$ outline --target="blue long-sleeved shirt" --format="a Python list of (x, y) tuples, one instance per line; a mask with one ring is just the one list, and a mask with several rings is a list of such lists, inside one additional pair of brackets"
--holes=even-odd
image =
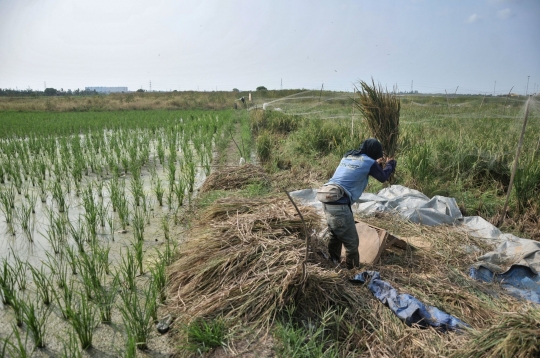
[[(383, 170), (376, 161), (365, 155), (359, 156), (350, 156), (343, 158), (335, 172), (333, 177), (329, 180), (328, 184), (336, 184), (341, 186), (347, 194), (337, 201), (329, 204), (336, 204), (345, 205), (357, 201), (360, 196), (367, 185), (369, 175), (381, 182), (386, 182), (395, 169), (397, 162), (394, 160), (389, 160)], [(365, 164), (370, 165), (369, 171)]]

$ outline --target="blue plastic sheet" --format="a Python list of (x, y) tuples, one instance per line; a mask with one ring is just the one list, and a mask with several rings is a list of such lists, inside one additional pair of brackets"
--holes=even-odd
[(540, 303), (540, 276), (535, 273), (528, 266), (514, 265), (504, 273), (495, 273), (483, 266), (473, 267), (470, 270), (470, 276), (474, 279), (490, 283), (493, 282), (500, 283), (502, 287), (506, 289), (513, 296), (521, 299), (525, 299), (536, 303)]
[(369, 279), (368, 288), (374, 295), (378, 299), (384, 304), (388, 306), (396, 315), (409, 326), (416, 325), (426, 328), (430, 326), (435, 327), (443, 332), (451, 330), (458, 330), (471, 327), (457, 318), (442, 311), (435, 307), (426, 305), (413, 296), (406, 294), (398, 294), (396, 290), (387, 282), (380, 279), (380, 274), (376, 271), (365, 271), (353, 276), (352, 282), (366, 283)]

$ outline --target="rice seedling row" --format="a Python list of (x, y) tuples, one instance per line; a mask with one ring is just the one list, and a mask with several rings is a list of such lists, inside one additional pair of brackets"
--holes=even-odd
[[(157, 319), (158, 303), (165, 300), (165, 265), (171, 262), (177, 238), (171, 235), (178, 229), (170, 226), (170, 222), (179, 223), (178, 215), (188, 208), (197, 187), (207, 175), (214, 148), (225, 137), (221, 135), (234, 119), (227, 113), (214, 113), (175, 119), (167, 118), (149, 125), (139, 121), (126, 121), (111, 128), (106, 125), (69, 134), (69, 130), (36, 132), (28, 131), (24, 137), (16, 130), (13, 136), (0, 139), (0, 257), (2, 264), (0, 275), (0, 293), (3, 302), (0, 319), (6, 323), (0, 331), (5, 349), (23, 356), (46, 345), (57, 351), (74, 351), (92, 348), (94, 332), (111, 331), (106, 326), (113, 322), (125, 328), (113, 334), (123, 344), (141, 349), (147, 347), (152, 325)], [(57, 336), (63, 330), (70, 333), (64, 346)]]

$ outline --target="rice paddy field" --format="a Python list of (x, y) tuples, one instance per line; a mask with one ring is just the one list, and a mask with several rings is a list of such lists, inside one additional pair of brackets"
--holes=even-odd
[[(243, 107), (236, 99), (248, 93), (204, 93), (132, 94), (76, 98), (0, 99), (0, 116), (0, 356), (26, 357), (199, 356), (280, 356), (284, 357), (395, 356), (532, 356), (540, 352), (538, 309), (508, 296), (500, 288), (476, 283), (467, 276), (469, 266), (490, 244), (453, 231), (451, 227), (428, 228), (391, 218), (371, 218), (373, 223), (403, 237), (422, 237), (431, 248), (407, 253), (388, 251), (373, 268), (381, 272), (394, 286), (460, 318), (474, 328), (469, 332), (443, 334), (435, 330), (407, 327), (361, 287), (353, 286), (346, 280), (353, 273), (334, 267), (319, 255), (325, 248), (320, 216), (303, 207), (304, 223), (282, 192), (320, 186), (331, 176), (342, 154), (372, 135), (359, 112), (353, 107), (352, 94), (312, 91), (265, 91), (252, 94), (254, 101)], [(428, 196), (439, 195), (455, 197), (464, 215), (479, 215), (493, 222), (500, 220), (527, 111), (528, 115), (508, 208), (500, 229), (527, 238), (540, 239), (540, 121), (538, 101), (521, 97), (400, 95), (401, 111), (396, 156), (398, 167), (392, 182), (420, 190)], [(157, 334), (155, 323), (169, 314), (173, 320), (173, 333)], [(366, 191), (377, 192), (383, 185), (371, 182)], [(305, 234), (309, 231), (312, 243), (306, 251)], [(514, 329), (521, 335), (509, 336), (500, 331)], [(239, 167), (240, 158), (249, 163)]]

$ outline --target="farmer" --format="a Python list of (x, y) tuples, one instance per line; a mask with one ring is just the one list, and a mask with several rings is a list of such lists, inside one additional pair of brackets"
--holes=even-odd
[(348, 270), (359, 266), (359, 254), (358, 250), (359, 240), (352, 211), (351, 204), (357, 201), (368, 184), (368, 179), (370, 175), (381, 182), (386, 182), (395, 169), (396, 161), (392, 158), (387, 158), (384, 170), (381, 166), (383, 162), (383, 149), (381, 144), (378, 140), (371, 138), (364, 141), (358, 149), (348, 151), (341, 160), (332, 178), (321, 189), (318, 198), (322, 201), (328, 225), (329, 237), (328, 249), (332, 260), (340, 261), (342, 245), (346, 248), (346, 263)]

